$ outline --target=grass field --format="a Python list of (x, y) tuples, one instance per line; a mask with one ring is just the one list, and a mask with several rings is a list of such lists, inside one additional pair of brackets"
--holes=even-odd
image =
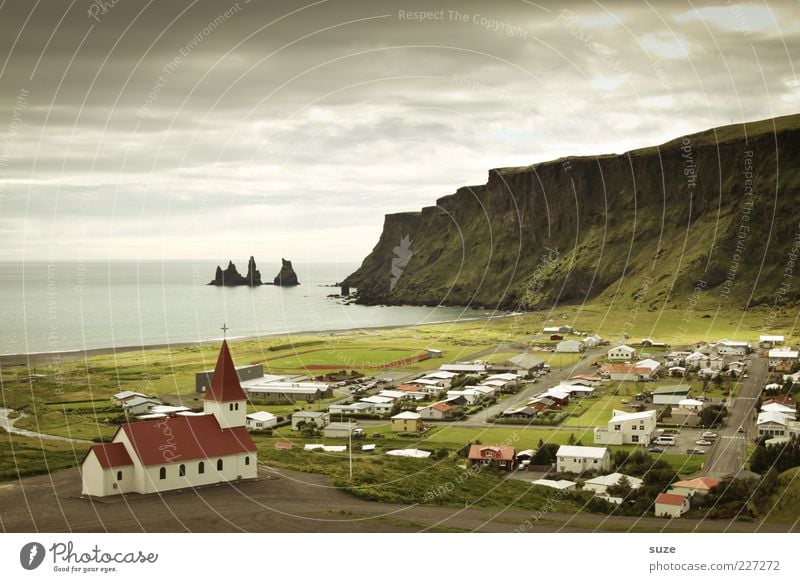
[(75, 465), (81, 461), (87, 449), (85, 446), (78, 446), (63, 442), (49, 441), (9, 434), (0, 429), (0, 481), (13, 481), (23, 477), (49, 473), (57, 470)]
[(614, 409), (621, 410), (627, 410), (626, 405), (622, 400), (633, 400), (632, 396), (615, 395), (608, 393), (604, 393), (595, 398), (590, 398), (577, 401), (580, 405), (581, 413), (578, 415), (574, 414), (567, 419), (561, 426), (605, 426), (612, 417), (612, 412)]

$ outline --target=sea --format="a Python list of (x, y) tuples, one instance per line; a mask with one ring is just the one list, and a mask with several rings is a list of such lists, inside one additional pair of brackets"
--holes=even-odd
[[(490, 315), (487, 311), (452, 307), (372, 306), (348, 304), (327, 295), (340, 293), (335, 285), (358, 267), (357, 263), (292, 262), (301, 284), (296, 287), (261, 286), (224, 288), (206, 285), (214, 276), (217, 263), (202, 261), (140, 261), (30, 262), (0, 262), (0, 354), (44, 353), (199, 342), (222, 339), (224, 324), (228, 339), (302, 332), (314, 332), (466, 320)], [(263, 281), (271, 281), (280, 269), (280, 259), (273, 264), (259, 263)], [(246, 261), (236, 265), (241, 273), (246, 273)]]

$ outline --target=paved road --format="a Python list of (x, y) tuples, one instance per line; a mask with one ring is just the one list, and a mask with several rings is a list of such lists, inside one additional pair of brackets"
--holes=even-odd
[[(724, 428), (718, 431), (720, 437), (710, 452), (704, 466), (704, 473), (713, 478), (718, 478), (737, 473), (742, 469), (744, 462), (747, 442), (755, 437), (755, 430), (752, 418), (755, 405), (762, 388), (766, 383), (768, 372), (768, 359), (752, 355), (748, 369), (748, 378), (741, 380), (737, 397), (729, 407), (729, 413)], [(746, 430), (742, 433), (737, 432), (740, 425)]]
[(19, 417), (12, 419), (9, 418), (10, 413), (14, 411), (10, 409), (0, 408), (0, 428), (4, 429), (7, 433), (28, 437), (57, 441), (85, 444), (92, 444), (92, 441), (79, 439), (75, 439), (36, 432), (18, 428), (13, 425), (18, 421), (28, 416), (27, 414), (21, 412)]

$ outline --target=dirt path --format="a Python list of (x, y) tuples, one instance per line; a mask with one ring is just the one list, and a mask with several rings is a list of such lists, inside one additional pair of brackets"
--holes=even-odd
[(0, 428), (11, 434), (48, 440), (86, 444), (92, 444), (92, 441), (64, 437), (36, 432), (18, 428), (14, 426), (17, 421), (28, 416), (27, 414), (21, 412), (19, 417), (12, 419), (8, 416), (14, 411), (4, 408), (0, 408)]
[(325, 476), (286, 470), (261, 468), (258, 481), (146, 496), (132, 495), (94, 500), (80, 498), (80, 476), (77, 468), (0, 485), (0, 529), (5, 532), (105, 532), (409, 532), (432, 531), (531, 532), (580, 532), (595, 531), (599, 528), (612, 531), (790, 531), (791, 525), (760, 527), (755, 523), (718, 521), (673, 520), (580, 514), (542, 514), (514, 509), (414, 506), (382, 504), (359, 500), (332, 487)]

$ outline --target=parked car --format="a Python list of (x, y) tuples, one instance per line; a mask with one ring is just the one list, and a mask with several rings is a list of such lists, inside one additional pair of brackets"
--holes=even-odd
[(749, 378), (749, 374), (748, 373), (744, 373), (742, 377), (745, 379)]
[(702, 433), (702, 438), (705, 439), (714, 439), (718, 438), (718, 433), (708, 431)]
[(700, 455), (705, 454), (705, 451), (704, 451), (700, 449), (687, 449), (687, 454), (692, 455)]
[(744, 428), (743, 426), (739, 426), (737, 430), (738, 433), (742, 433), (745, 432)]
[(660, 447), (654, 446), (652, 446), (648, 448), (647, 451), (653, 453), (663, 453), (664, 451), (664, 449)]
[(705, 439), (699, 439), (701, 440), (697, 440), (695, 444), (697, 445), (704, 446), (710, 446), (714, 444), (710, 441)]

